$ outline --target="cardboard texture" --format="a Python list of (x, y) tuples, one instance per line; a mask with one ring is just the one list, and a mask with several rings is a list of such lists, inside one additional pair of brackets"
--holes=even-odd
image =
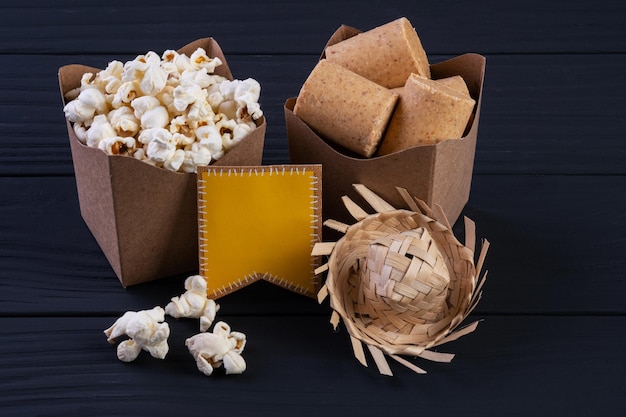
[[(474, 113), (462, 139), (445, 140), (433, 145), (419, 146), (388, 155), (362, 158), (325, 140), (292, 112), (297, 98), (288, 98), (284, 107), (291, 163), (304, 164), (323, 164), (323, 218), (349, 221), (350, 217), (342, 204), (342, 196), (351, 194), (355, 183), (363, 184), (395, 207), (403, 203), (395, 188), (401, 187), (430, 206), (441, 205), (447, 217), (454, 225), (469, 198), (477, 137), (486, 59), (481, 55), (469, 53), (430, 66), (432, 79), (439, 79), (456, 75), (463, 76), (471, 95), (476, 101)], [(328, 41), (328, 46), (357, 34), (358, 30), (344, 25), (339, 28)]]
[(207, 293), (210, 299), (216, 299), (262, 279), (305, 296), (315, 297), (321, 283), (315, 272), (320, 263), (320, 257), (311, 255), (312, 249), (321, 239), (321, 182), (321, 165), (271, 165), (267, 166), (233, 167), (215, 166), (198, 168), (198, 204), (200, 273), (207, 281)]
[[(77, 138), (69, 121), (66, 121), (74, 167), (81, 214), (121, 283), (124, 287), (198, 270), (197, 174), (180, 173), (158, 168), (128, 156), (109, 156), (99, 149), (83, 145)], [(213, 165), (260, 165), (262, 157), (266, 125), (264, 117), (258, 121), (257, 128)], [(194, 41), (178, 51), (189, 55), (199, 47), (204, 48), (209, 56), (218, 56), (223, 62), (214, 72), (232, 80), (232, 75), (219, 45), (211, 37)], [(80, 86), (80, 78), (86, 72), (96, 72), (100, 69), (79, 65), (67, 65), (59, 69), (59, 81), (62, 99), (69, 90)]]

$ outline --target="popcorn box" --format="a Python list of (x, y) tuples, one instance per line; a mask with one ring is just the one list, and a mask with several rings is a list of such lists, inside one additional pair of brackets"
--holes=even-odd
[[(352, 220), (342, 202), (342, 195), (353, 195), (353, 184), (363, 184), (394, 206), (402, 206), (403, 202), (395, 187), (405, 188), (414, 196), (426, 202), (429, 206), (440, 205), (452, 224), (456, 221), (469, 198), (479, 120), (486, 59), (481, 55), (468, 53), (430, 66), (432, 78), (436, 79), (459, 75), (465, 80), (471, 95), (476, 101), (474, 113), (462, 138), (445, 140), (433, 145), (418, 146), (388, 155), (362, 158), (324, 139), (292, 112), (297, 98), (289, 98), (284, 105), (290, 159), (292, 163), (303, 164), (319, 163), (323, 165), (323, 219), (330, 218), (347, 222)], [(333, 35), (326, 45), (331, 45), (358, 34), (357, 29), (343, 25)]]
[[(69, 121), (66, 121), (74, 168), (81, 215), (98, 243), (121, 283), (125, 287), (179, 274), (188, 273), (198, 270), (197, 174), (175, 172), (153, 166), (128, 156), (108, 155), (99, 149), (86, 146), (79, 141)], [(265, 118), (257, 120), (257, 127), (213, 165), (237, 166), (261, 164), (266, 126)], [(214, 72), (229, 79), (233, 78), (219, 45), (212, 38), (198, 39), (178, 51), (189, 55), (199, 47), (204, 48), (209, 56), (221, 58), (222, 63)], [(67, 65), (59, 69), (59, 81), (62, 98), (69, 91), (80, 86), (81, 76), (87, 72), (96, 73), (98, 69), (80, 65)]]

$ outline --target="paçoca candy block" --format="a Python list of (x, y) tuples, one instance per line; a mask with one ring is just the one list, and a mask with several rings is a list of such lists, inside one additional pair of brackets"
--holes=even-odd
[(378, 84), (388, 88), (400, 87), (404, 85), (409, 76), (414, 73), (430, 79), (430, 71), (428, 59), (417, 33), (407, 18), (403, 17), (326, 47), (325, 52), (326, 59), (344, 67)]
[(375, 152), (396, 104), (397, 94), (341, 66), (322, 59), (317, 64), (303, 85), (297, 99), (293, 112), (313, 129), (329, 140), (353, 152), (366, 157), (372, 156)]
[(460, 92), (438, 82), (414, 74), (410, 77), (401, 93), (397, 106), (390, 121), (379, 150), (379, 155), (389, 154), (418, 145), (433, 144), (446, 139), (461, 139), (474, 109), (475, 100)]

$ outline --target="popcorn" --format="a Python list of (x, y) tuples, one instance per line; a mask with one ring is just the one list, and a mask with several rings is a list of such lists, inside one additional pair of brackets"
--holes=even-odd
[(184, 161), (185, 157), (185, 151), (181, 149), (177, 149), (171, 157), (163, 163), (163, 167), (171, 171), (175, 172), (179, 171)]
[(125, 137), (134, 136), (139, 132), (141, 125), (141, 121), (136, 117), (132, 108), (124, 106), (119, 108), (111, 110), (108, 115), (109, 122), (118, 134)]
[(187, 117), (192, 120), (202, 120), (208, 118), (214, 114), (212, 107), (206, 99), (201, 99), (203, 100), (198, 100), (191, 104), (192, 105), (188, 108)]
[(88, 128), (84, 126), (82, 122), (75, 122), (73, 126), (74, 134), (75, 132), (76, 136), (81, 143), (86, 144), (87, 138), (87, 130)]
[(157, 164), (146, 156), (145, 151), (143, 148), (137, 148), (133, 154), (134, 158), (150, 165), (156, 166)]
[(187, 291), (180, 296), (171, 298), (171, 302), (165, 306), (165, 313), (175, 318), (200, 318), (200, 332), (206, 332), (215, 319), (216, 314), (220, 307), (215, 301), (207, 297), (207, 284), (205, 279), (199, 275), (192, 275), (185, 280), (184, 287)]
[(156, 97), (150, 96), (141, 96), (134, 99), (129, 103), (134, 112), (134, 116), (139, 120), (147, 111), (152, 109), (161, 105), (160, 101)]
[(227, 80), (226, 78), (219, 75), (209, 74), (205, 67), (199, 70), (190, 69), (183, 71), (180, 76), (180, 81), (188, 80), (196, 84), (204, 89), (208, 88), (216, 84)]
[(166, 85), (163, 90), (162, 90), (155, 96), (163, 106), (167, 109), (170, 116), (174, 118), (178, 115), (183, 115), (183, 112), (176, 109), (174, 105), (174, 96), (175, 86), (171, 85)]
[(89, 120), (93, 118), (96, 112), (101, 113), (105, 112), (107, 107), (106, 99), (103, 93), (96, 88), (86, 88), (80, 92), (78, 96), (67, 104), (64, 109), (66, 117), (72, 122), (89, 122)]
[(218, 129), (222, 139), (222, 147), (226, 150), (230, 149), (234, 144), (233, 139), (234, 135), (233, 134), (234, 130), (237, 125), (236, 121), (231, 119), (223, 118), (215, 124), (217, 129)]
[(260, 84), (252, 78), (244, 80), (238, 80), (226, 81), (219, 84), (219, 89), (211, 89), (209, 100), (215, 108), (216, 104), (220, 112), (226, 114), (229, 118), (244, 121), (251, 119), (255, 120), (261, 117), (263, 114), (258, 103), (260, 95)]
[(139, 83), (139, 87), (142, 92), (147, 95), (154, 95), (161, 91), (166, 85), (168, 73), (160, 65), (160, 58), (155, 54), (148, 57), (148, 65)]
[(77, 138), (88, 146), (97, 147), (112, 155), (127, 155), (155, 166), (179, 172), (195, 173), (198, 165), (207, 165), (221, 157), (256, 127), (255, 121), (264, 116), (259, 104), (260, 86), (255, 79), (230, 80), (214, 73), (216, 67), (222, 64), (219, 58), (209, 57), (204, 49), (199, 48), (189, 56), (167, 49), (162, 56), (150, 51), (128, 62), (112, 61), (98, 74), (86, 73), (82, 76), (80, 87), (68, 92), (65, 97), (68, 101), (64, 109), (65, 116), (73, 125)]
[(238, 123), (233, 129), (232, 133), (232, 137), (230, 140), (223, 136), (223, 146), (225, 150), (229, 150), (236, 144), (239, 142), (246, 136), (256, 127), (253, 123), (246, 124)]
[(118, 136), (115, 130), (109, 121), (106, 115), (101, 114), (94, 117), (90, 127), (86, 132), (86, 145), (93, 147), (98, 147), (99, 143), (102, 139), (114, 137)]
[(131, 101), (130, 105), (134, 110), (135, 117), (140, 120), (142, 129), (164, 128), (169, 124), (170, 120), (169, 112), (166, 107), (162, 106), (160, 101), (156, 98), (152, 96), (141, 96)]
[(136, 146), (136, 140), (132, 137), (122, 137), (117, 136), (113, 137), (109, 137), (101, 139), (98, 144), (98, 148), (104, 151), (109, 155), (132, 155), (134, 150)]
[(256, 120), (262, 116), (263, 114), (258, 103), (261, 88), (259, 83), (253, 79), (249, 78), (237, 84), (234, 93), (234, 99), (237, 104), (237, 118), (243, 120), (249, 117)]
[(201, 147), (198, 143), (194, 143), (190, 149), (185, 149), (185, 156), (181, 169), (183, 172), (190, 173), (196, 172), (196, 166), (209, 165), (213, 159), (209, 150), (205, 147)]
[(231, 331), (230, 327), (226, 322), (221, 321), (216, 323), (212, 332), (200, 333), (188, 338), (185, 343), (194, 359), (199, 370), (204, 374), (208, 376), (212, 375), (213, 371), (223, 365), (227, 374), (240, 374), (244, 372), (246, 368), (246, 363), (241, 354), (243, 352), (246, 342), (246, 337), (244, 333)]
[(200, 69), (205, 69), (210, 73), (214, 72), (216, 67), (222, 64), (221, 60), (217, 57), (213, 58), (209, 57), (206, 52), (203, 48), (197, 48), (191, 55), (189, 60), (193, 68)]
[(147, 145), (146, 152), (147, 157), (158, 164), (161, 164), (167, 161), (174, 156), (176, 151), (176, 147), (171, 135), (169, 132), (164, 129), (159, 129), (159, 131), (166, 132), (169, 136), (169, 140), (164, 138), (160, 135), (154, 136)]
[[(208, 332), (215, 319), (220, 307), (214, 300), (207, 297), (207, 281), (200, 275), (191, 275), (185, 280), (184, 287), (186, 291), (179, 296), (172, 297), (170, 302), (163, 308), (157, 306), (149, 310), (127, 311), (115, 321), (113, 325), (103, 331), (109, 344), (116, 344), (119, 338), (127, 336), (117, 347), (117, 358), (124, 362), (133, 362), (144, 349), (157, 359), (164, 359), (169, 351), (168, 339), (170, 335), (170, 328), (165, 319), (166, 315), (176, 318), (200, 318), (200, 333), (186, 339), (185, 345), (196, 362), (197, 368), (208, 377), (216, 369), (223, 366), (226, 374), (242, 374), (246, 369), (246, 362), (242, 356), (247, 340), (245, 333), (232, 331), (230, 325), (223, 321), (216, 322), (212, 331)], [(186, 151), (178, 149), (177, 153)], [(133, 138), (118, 138), (133, 140)], [(143, 150), (139, 148), (135, 153)]]
[(119, 61), (114, 60), (109, 63), (106, 69), (98, 73), (95, 78), (94, 83), (97, 86), (107, 94), (111, 95), (115, 93), (119, 88), (122, 82), (121, 78), (123, 70), (123, 64)]
[(64, 107), (65, 117), (72, 122), (86, 122), (93, 118), (95, 113), (95, 109), (89, 106), (77, 99), (75, 99), (69, 103)]
[(132, 61), (128, 61), (124, 66), (122, 76), (122, 82), (136, 81), (140, 91), (145, 95), (154, 95), (165, 87), (167, 80), (167, 72), (161, 66), (161, 59), (155, 52), (149, 51), (144, 55), (140, 55)]
[(118, 89), (114, 94), (111, 105), (115, 108), (118, 108), (125, 105), (129, 105), (131, 102), (133, 100), (140, 95), (139, 87), (135, 81), (128, 81), (121, 84)]
[[(229, 119), (237, 119), (237, 103), (233, 100), (224, 100), (223, 96), (219, 92), (217, 96), (218, 96), (221, 101), (216, 105), (217, 113), (221, 115), (221, 117), (225, 117)], [(215, 97), (215, 94), (212, 96)]]
[(198, 101), (201, 102), (207, 99), (207, 92), (190, 79), (186, 79), (181, 81), (180, 85), (175, 88), (174, 93), (174, 107), (179, 111), (186, 111), (188, 107)]
[[(183, 54), (180, 54), (176, 51), (170, 50), (166, 50), (162, 56), (162, 59), (164, 63), (164, 66), (170, 70), (172, 74), (178, 75), (188, 69), (193, 69), (191, 62), (189, 57)], [(173, 64), (173, 67), (170, 65), (167, 64)]]
[(194, 121), (188, 119), (186, 115), (181, 115), (171, 120), (169, 127), (170, 132), (178, 146), (183, 147), (187, 145), (191, 145), (196, 139), (196, 135), (194, 126), (198, 124)]
[(172, 134), (165, 128), (152, 128), (148, 129), (145, 129), (141, 131), (138, 137), (139, 142), (144, 145), (148, 145), (152, 140), (158, 139), (167, 142), (172, 142), (173, 138)]
[(95, 83), (94, 78), (94, 74), (92, 73), (85, 73), (81, 78), (81, 86), (79, 89), (78, 93), (82, 92), (85, 88), (93, 87)]
[(194, 142), (191, 146), (186, 148), (186, 151), (191, 151), (192, 158), (195, 164), (201, 163), (206, 160), (206, 161), (215, 159), (219, 159), (219, 155), (215, 155), (211, 152), (211, 148), (207, 145), (199, 142)]
[(221, 126), (213, 124), (209, 124), (201, 126), (196, 129), (196, 136), (199, 141), (199, 145), (204, 146), (216, 160), (215, 155), (219, 155), (222, 150), (223, 143), (222, 142), (222, 137)]
[(130, 338), (120, 343), (117, 348), (117, 356), (121, 361), (128, 362), (135, 360), (138, 356), (142, 349), (147, 351), (154, 357), (160, 359), (164, 359), (170, 349), (167, 342), (170, 332), (169, 325), (164, 322), (165, 314), (162, 308), (157, 306), (150, 310), (132, 311), (128, 311), (118, 318), (112, 326), (104, 330), (108, 342), (114, 344), (117, 338), (125, 335)]
[(150, 109), (143, 113), (140, 119), (141, 123), (141, 127), (144, 129), (157, 128), (165, 128), (168, 124), (170, 120), (169, 114), (166, 108), (160, 105)]

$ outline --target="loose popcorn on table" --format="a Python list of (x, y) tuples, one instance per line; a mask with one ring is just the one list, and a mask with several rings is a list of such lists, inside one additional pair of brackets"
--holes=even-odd
[(194, 359), (199, 370), (205, 375), (210, 376), (214, 370), (223, 365), (227, 374), (242, 374), (246, 369), (246, 363), (241, 354), (246, 344), (246, 335), (240, 332), (231, 331), (230, 327), (226, 322), (221, 321), (216, 323), (212, 332), (200, 333), (188, 338), (185, 343)]
[(104, 331), (108, 342), (112, 344), (116, 343), (116, 339), (123, 336), (130, 338), (121, 342), (117, 348), (117, 355), (120, 360), (124, 362), (131, 362), (137, 358), (142, 349), (147, 351), (154, 357), (158, 359), (164, 359), (169, 350), (168, 342), (167, 340), (170, 334), (170, 329), (168, 324), (164, 322), (165, 318), (165, 312), (162, 308), (158, 306), (150, 310), (130, 311), (125, 313), (110, 327)]
[(230, 80), (214, 73), (216, 67), (222, 64), (219, 58), (208, 56), (203, 48), (199, 48), (189, 56), (168, 49), (161, 57), (152, 50), (127, 62), (113, 61), (103, 70), (95, 74), (85, 73), (81, 79), (81, 86), (65, 95), (69, 101), (64, 108), (65, 115), (72, 124), (77, 137), (85, 145), (98, 148), (110, 155), (126, 155), (171, 171), (194, 173), (199, 165), (207, 165), (221, 157), (256, 127), (255, 121), (264, 116), (259, 104), (261, 85), (254, 79)]
[(200, 318), (200, 331), (205, 332), (212, 324), (220, 307), (215, 301), (207, 297), (207, 284), (205, 279), (199, 275), (192, 275), (186, 279), (184, 285), (186, 292), (179, 296), (172, 298), (165, 308), (165, 313), (170, 316), (176, 318)]

